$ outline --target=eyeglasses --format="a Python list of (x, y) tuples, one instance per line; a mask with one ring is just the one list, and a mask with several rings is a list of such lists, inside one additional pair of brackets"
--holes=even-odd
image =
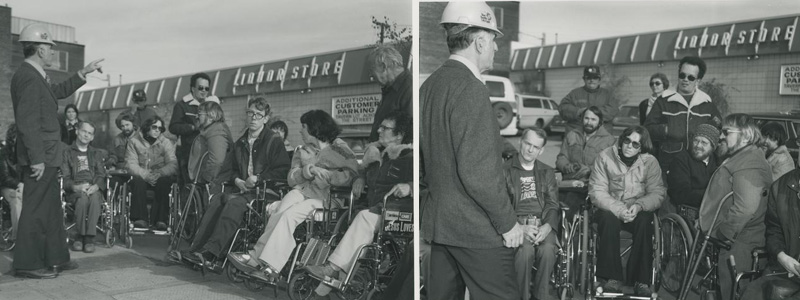
[(210, 87), (208, 86), (197, 86), (196, 88), (200, 91), (210, 91)]
[(253, 112), (251, 111), (247, 111), (246, 113), (247, 117), (256, 120), (260, 120), (264, 118), (265, 116), (265, 115), (258, 113)]
[(627, 137), (623, 139), (623, 144), (628, 145), (626, 144), (630, 144), (634, 149), (640, 149), (641, 145), (639, 142), (633, 141), (629, 138)]
[(699, 78), (694, 77), (696, 76), (685, 74), (687, 73), (680, 72), (678, 77), (680, 78), (678, 79), (688, 79), (688, 81), (692, 82)]
[(650, 82), (649, 84), (651, 87), (656, 86), (661, 86), (662, 84), (662, 82), (658, 81), (654, 81), (656, 82)]
[(602, 78), (599, 76), (584, 76), (583, 78), (586, 80), (599, 80)]
[(740, 133), (741, 131), (739, 130), (723, 128), (721, 131), (722, 134), (726, 136), (727, 136), (731, 133)]
[(379, 129), (382, 130), (391, 130), (389, 129), (393, 130), (396, 128), (394, 127), (390, 127), (382, 125), (379, 125)]
[(161, 126), (155, 125), (151, 125), (150, 128), (152, 130), (158, 130), (163, 133), (165, 130), (165, 128)]

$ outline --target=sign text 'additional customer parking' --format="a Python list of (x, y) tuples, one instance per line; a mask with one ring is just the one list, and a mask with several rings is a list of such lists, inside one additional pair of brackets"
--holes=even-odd
[(369, 95), (345, 96), (332, 98), (332, 117), (336, 120), (339, 125), (372, 124), (376, 110), (380, 103), (381, 99), (381, 94), (367, 94)]

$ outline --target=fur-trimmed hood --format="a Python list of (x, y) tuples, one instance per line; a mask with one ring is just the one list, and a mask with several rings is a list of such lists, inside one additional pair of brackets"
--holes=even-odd
[(409, 149), (413, 149), (413, 144), (402, 144), (394, 145), (384, 148), (383, 151), (380, 151), (380, 143), (374, 142), (367, 145), (364, 154), (361, 165), (363, 168), (374, 162), (381, 163), (383, 155), (388, 155), (389, 159), (393, 160), (398, 158), (404, 150)]

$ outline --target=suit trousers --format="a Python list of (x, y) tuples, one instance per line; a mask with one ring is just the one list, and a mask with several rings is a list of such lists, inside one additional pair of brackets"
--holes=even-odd
[[(521, 295), (523, 300), (530, 299), (531, 293), (530, 287), (533, 279), (535, 297), (538, 299), (546, 299), (550, 298), (550, 289), (549, 280), (554, 268), (556, 261), (557, 240), (555, 230), (551, 231), (537, 247), (526, 238), (525, 239), (523, 245), (518, 248), (515, 255), (515, 266), (517, 273), (517, 281), (519, 285)], [(535, 263), (537, 267), (536, 275), (532, 279), (532, 269)]]
[(248, 200), (255, 198), (255, 193), (248, 193), (246, 194), (218, 194), (214, 196), (208, 206), (199, 226), (191, 247), (191, 251), (197, 251), (203, 248), (218, 257), (223, 257), (236, 231), (242, 224), (244, 213), (248, 210), (247, 206)]
[(103, 200), (102, 191), (98, 191), (89, 195), (82, 193), (71, 195), (75, 199), (74, 208), (76, 227), (78, 235), (95, 236), (96, 234), (96, 227), (101, 211), (101, 204)]
[(433, 242), (431, 246), (430, 269), (430, 276), (428, 290), (428, 299), (457, 300), (463, 299), (465, 288), (468, 288), (472, 299), (490, 300), (495, 299), (501, 300), (516, 299), (521, 299), (519, 292), (514, 265), (514, 258), (516, 249), (502, 247), (483, 249), (475, 249), (456, 247)]
[(149, 216), (150, 225), (159, 222), (168, 222), (169, 212), (169, 195), (171, 186), (174, 181), (171, 176), (163, 176), (158, 179), (155, 186), (151, 186), (141, 178), (134, 176), (130, 183), (131, 194), (130, 213), (130, 219), (133, 221), (144, 220), (148, 220), (148, 215), (146, 195), (148, 189), (154, 189), (155, 193), (155, 198), (150, 209)]
[(620, 230), (626, 230), (633, 234), (633, 242), (626, 268), (627, 279), (625, 283), (630, 284), (641, 282), (649, 285), (651, 281), (653, 257), (652, 239), (654, 234), (654, 227), (653, 222), (654, 212), (640, 211), (632, 222), (624, 223), (610, 212), (603, 210), (596, 210), (595, 219), (598, 225), (597, 246), (597, 276), (601, 278), (623, 281), (622, 260), (620, 256)]
[(356, 255), (359, 247), (373, 242), (375, 234), (381, 224), (381, 216), (377, 214), (373, 213), (368, 210), (362, 210), (357, 214), (352, 223), (333, 252), (327, 260), (345, 271), (349, 271), (356, 259)]
[(13, 267), (18, 270), (34, 270), (66, 263), (71, 260), (66, 241), (67, 237), (64, 225), (63, 211), (61, 204), (57, 167), (45, 167), (42, 177), (38, 181), (30, 176), (32, 172), (29, 166), (23, 166), (22, 174), (24, 185), (23, 197), (24, 203), (19, 220), (18, 237), (14, 254)]
[(18, 193), (16, 189), (2, 188), (0, 191), (0, 195), (8, 202), (10, 209), (12, 230), (11, 239), (16, 241), (18, 226), (19, 218), (21, 213), (22, 207), (22, 193)]
[(296, 227), (308, 217), (315, 209), (324, 207), (322, 200), (316, 199), (306, 199), (304, 195), (298, 190), (292, 190), (282, 199), (279, 207), (276, 213), (270, 216), (269, 220), (264, 232), (256, 244), (253, 254), (261, 260), (267, 263), (273, 268), (277, 270), (281, 270), (291, 255), (296, 245), (293, 234)]

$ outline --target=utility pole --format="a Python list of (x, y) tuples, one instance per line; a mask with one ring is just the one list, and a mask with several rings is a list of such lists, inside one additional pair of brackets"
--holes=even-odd
[(546, 33), (544, 32), (543, 31), (541, 40), (542, 44), (542, 46), (543, 48), (546, 44)]
[(379, 43), (383, 44), (385, 39), (385, 33), (386, 29), (391, 27), (391, 26), (388, 21), (388, 19), (386, 19), (382, 22), (381, 22), (377, 20), (373, 17), (372, 23), (376, 26), (380, 27)]
[(111, 85), (111, 81), (110, 76), (111, 78), (110, 74), (106, 74), (107, 77), (106, 80), (109, 88)]
[(122, 83), (122, 74), (119, 74), (119, 84), (121, 87)]

